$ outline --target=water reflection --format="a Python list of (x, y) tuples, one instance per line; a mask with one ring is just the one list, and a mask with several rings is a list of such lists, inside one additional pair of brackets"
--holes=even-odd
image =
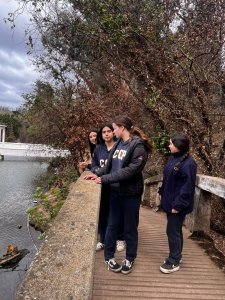
[(28, 225), (26, 210), (34, 205), (33, 200), (33, 196), (36, 187), (42, 185), (39, 181), (42, 176), (46, 174), (47, 168), (47, 162), (21, 161), (0, 161), (0, 229), (0, 257), (2, 257), (8, 244), (14, 244), (20, 249), (26, 249), (29, 253), (20, 260), (17, 265), (7, 269), (0, 269), (0, 300), (12, 300), (15, 293), (36, 253), (41, 243), (37, 238), (38, 233)]

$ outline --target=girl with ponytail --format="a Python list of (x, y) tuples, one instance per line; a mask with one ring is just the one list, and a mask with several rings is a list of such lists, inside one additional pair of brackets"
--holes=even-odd
[[(87, 175), (84, 179), (93, 179), (96, 183), (109, 186), (110, 196), (110, 212), (107, 230), (106, 232), (104, 253), (106, 262), (110, 271), (126, 274), (130, 273), (133, 267), (134, 261), (137, 255), (138, 239), (138, 234), (139, 212), (144, 185), (142, 172), (148, 158), (148, 153), (151, 153), (152, 147), (149, 141), (143, 132), (138, 128), (133, 126), (132, 120), (126, 116), (117, 116), (113, 122), (114, 134), (118, 140), (115, 144), (110, 153), (106, 166), (97, 170), (91, 175)], [(124, 231), (124, 236), (126, 244), (126, 254), (122, 264), (117, 263), (114, 256), (116, 247), (117, 234), (121, 221), (123, 217)]]

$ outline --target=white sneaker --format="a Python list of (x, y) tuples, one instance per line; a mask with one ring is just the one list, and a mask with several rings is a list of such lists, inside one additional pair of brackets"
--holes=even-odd
[(125, 241), (119, 240), (117, 240), (117, 243), (116, 248), (118, 252), (120, 252), (124, 250), (125, 250), (126, 245)]
[(96, 251), (99, 251), (104, 249), (104, 244), (100, 242), (98, 242), (96, 246)]

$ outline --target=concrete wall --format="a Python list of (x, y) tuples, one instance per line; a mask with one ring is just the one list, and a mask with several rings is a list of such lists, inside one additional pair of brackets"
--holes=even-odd
[(97, 235), (98, 217), (100, 198), (100, 186), (91, 181), (83, 180), (83, 176), (88, 172), (84, 172), (82, 175), (72, 187), (68, 196), (53, 224), (46, 239), (28, 272), (26, 277), (18, 291), (15, 300), (28, 300), (32, 299), (43, 300), (82, 300), (91, 299), (92, 289), (93, 271), (95, 259), (95, 254)]

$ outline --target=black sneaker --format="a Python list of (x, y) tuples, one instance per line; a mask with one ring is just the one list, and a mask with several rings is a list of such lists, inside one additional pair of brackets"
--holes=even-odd
[(121, 272), (124, 274), (130, 274), (128, 273), (132, 272), (133, 265), (134, 261), (130, 261), (126, 259), (122, 261), (122, 268)]
[(115, 272), (120, 272), (122, 268), (122, 266), (116, 262), (114, 258), (112, 258), (107, 261), (106, 262), (108, 266), (108, 270)]
[(174, 264), (164, 263), (164, 264), (160, 266), (160, 271), (167, 274), (170, 273), (174, 272), (179, 270), (180, 268), (179, 264), (175, 265)]

